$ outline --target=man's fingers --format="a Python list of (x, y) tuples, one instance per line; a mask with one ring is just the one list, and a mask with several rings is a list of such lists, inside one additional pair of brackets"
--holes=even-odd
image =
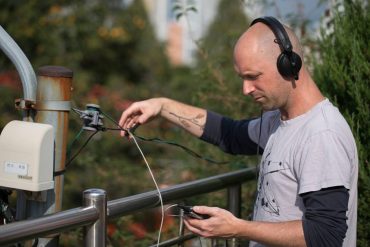
[(199, 235), (203, 235), (200, 233), (202, 233), (200, 229), (193, 227), (188, 221), (188, 219), (185, 219), (184, 222), (188, 230), (189, 230), (195, 234)]
[(210, 215), (208, 216), (212, 216), (216, 214), (217, 208), (215, 207), (199, 206), (194, 206), (193, 209), (196, 213)]

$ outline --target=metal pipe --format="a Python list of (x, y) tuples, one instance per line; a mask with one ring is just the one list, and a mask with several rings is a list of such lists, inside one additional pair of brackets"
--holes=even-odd
[[(98, 212), (95, 207), (89, 207), (87, 208), (78, 208), (54, 214), (31, 220), (22, 221), (0, 226), (0, 246), (21, 241), (35, 237), (56, 233), (81, 226), (93, 223), (103, 214)], [(233, 172), (186, 183), (180, 184), (161, 190), (163, 198), (165, 203), (172, 200), (176, 200), (229, 187), (233, 185), (246, 182), (255, 178), (255, 168), (248, 168)], [(140, 210), (146, 208), (154, 207), (159, 205), (157, 191), (148, 192), (136, 195), (111, 201), (107, 203), (106, 214), (111, 218), (126, 215)]]
[[(34, 122), (51, 124), (54, 128), (55, 144), (55, 157), (54, 172), (64, 171), (65, 166), (67, 142), (68, 126), (71, 94), (72, 88), (72, 82), (73, 72), (67, 68), (59, 66), (45, 66), (38, 69), (38, 78), (37, 101), (35, 107), (37, 112)], [(61, 210), (64, 181), (64, 175), (55, 176), (54, 198), (52, 202), (52, 209), (48, 212), (57, 212)]]
[[(35, 117), (35, 122), (49, 124), (53, 126), (55, 141), (54, 164), (49, 164), (55, 167), (52, 169), (56, 172), (64, 170), (66, 157), (67, 139), (71, 92), (72, 90), (72, 80), (73, 72), (66, 68), (59, 66), (45, 66), (38, 69), (38, 85), (36, 98), (37, 98), (34, 108), (38, 111)], [(31, 197), (20, 191), (17, 195), (17, 209), (17, 220), (22, 220), (28, 218), (35, 218), (47, 214), (55, 213), (60, 211), (62, 206), (62, 199), (64, 183), (64, 175), (54, 176), (54, 189), (33, 194)], [(39, 239), (39, 243), (42, 247), (44, 245), (49, 247), (58, 246), (58, 235), (50, 239)], [(25, 213), (20, 209), (26, 209)]]
[[(234, 215), (239, 218), (241, 217), (241, 184), (236, 184), (238, 185), (234, 185), (227, 188), (228, 208), (229, 211)], [(234, 247), (238, 246), (237, 240), (236, 238), (232, 238), (227, 240), (226, 241), (226, 246)]]
[(231, 213), (237, 217), (241, 217), (241, 184), (236, 184), (238, 185), (234, 185), (227, 188), (228, 207), (228, 208)]
[(84, 227), (84, 237), (85, 247), (102, 247), (106, 246), (106, 227), (107, 205), (107, 200), (106, 191), (99, 189), (90, 189), (83, 192), (83, 196), (84, 206), (88, 207), (89, 206), (96, 208), (99, 213), (99, 218), (94, 224)]
[(20, 221), (0, 226), (0, 246), (4, 246), (8, 244), (19, 242), (29, 239), (47, 235), (61, 232), (90, 224), (98, 219), (99, 219), (99, 213), (96, 208), (92, 207), (88, 207), (84, 208), (81, 207), (61, 212), (51, 215), (45, 216), (35, 219)]
[[(184, 237), (185, 229), (184, 216), (183, 218), (184, 214), (184, 211), (182, 210), (180, 210), (179, 215), (180, 213), (179, 222), (179, 237)], [(184, 247), (183, 243), (181, 241), (179, 244), (178, 242), (178, 247)]]
[(24, 99), (35, 102), (36, 100), (36, 96), (37, 82), (35, 73), (29, 61), (23, 52), (16, 43), (4, 29), (0, 24), (0, 47), (3, 51), (14, 64), (20, 76), (22, 82), (23, 88)]
[[(255, 168), (248, 168), (236, 171), (202, 179), (172, 186), (161, 190), (162, 199), (164, 203), (192, 196), (211, 192), (237, 184), (242, 183), (255, 178)], [(158, 192), (156, 190), (148, 192), (123, 198), (111, 201), (108, 202), (108, 217), (111, 218), (122, 216), (142, 209), (155, 207), (159, 205)]]

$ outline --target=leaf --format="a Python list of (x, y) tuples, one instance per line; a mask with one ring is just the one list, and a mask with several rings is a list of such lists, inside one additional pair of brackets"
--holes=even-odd
[(196, 13), (197, 13), (197, 11), (196, 7), (192, 6), (191, 7), (187, 7), (186, 10), (186, 12), (188, 12), (192, 11)]
[(183, 9), (181, 5), (175, 5), (172, 9), (172, 11), (176, 12), (177, 11), (182, 11)]
[(178, 13), (176, 16), (176, 20), (179, 20), (183, 14), (184, 13)]

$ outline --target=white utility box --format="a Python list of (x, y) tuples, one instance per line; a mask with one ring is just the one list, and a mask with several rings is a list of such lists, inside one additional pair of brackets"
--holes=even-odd
[(0, 186), (30, 191), (41, 191), (54, 188), (53, 174), (54, 166), (54, 137), (52, 125), (20, 121), (12, 121), (4, 127), (0, 136)]

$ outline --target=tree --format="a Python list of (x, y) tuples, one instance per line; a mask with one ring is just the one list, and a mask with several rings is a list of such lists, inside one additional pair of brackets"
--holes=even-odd
[(334, 28), (334, 32), (330, 34), (326, 34), (322, 31), (323, 37), (319, 42), (320, 46), (321, 54), (320, 60), (316, 62), (314, 69), (314, 77), (322, 91), (337, 105), (349, 123), (355, 136), (359, 157), (359, 188), (358, 223), (358, 246), (368, 246), (368, 242), (370, 238), (370, 217), (368, 210), (370, 203), (370, 167), (369, 165), (370, 153), (368, 149), (369, 145), (370, 129), (370, 107), (369, 103), (370, 95), (369, 87), (370, 69), (370, 53), (368, 45), (370, 38), (370, 33), (367, 26), (370, 20), (369, 11), (369, 4), (365, 5), (362, 1), (354, 1), (346, 0), (344, 3), (344, 12), (336, 12), (333, 22)]
[[(247, 116), (257, 116), (259, 113), (257, 105), (253, 103), (251, 98), (242, 95), (242, 81), (238, 76), (234, 69), (233, 56), (233, 50), (238, 38), (249, 27), (249, 19), (243, 11), (243, 2), (236, 2), (230, 5), (230, 1), (224, 0), (220, 0), (218, 6), (217, 13), (206, 34), (203, 39), (196, 41), (198, 50), (197, 59), (197, 63), (192, 72), (190, 81), (195, 81), (196, 83), (189, 85), (194, 95), (190, 103), (201, 106), (209, 110), (213, 110), (236, 119), (241, 119)], [(245, 167), (247, 165), (253, 166), (257, 162), (254, 157), (236, 156), (225, 154), (217, 149), (210, 148), (210, 144), (205, 144), (198, 142), (193, 145), (201, 150), (206, 151), (219, 160), (232, 160), (231, 164), (221, 167), (217, 166), (213, 169), (233, 169), (232, 164), (238, 163)], [(237, 164), (234, 168), (241, 168)]]
[[(162, 45), (156, 39), (142, 1), (133, 1), (131, 5), (124, 5), (122, 1), (116, 0), (111, 1), (65, 0), (40, 2), (35, 0), (25, 1), (8, 1), (0, 0), (0, 23), (22, 49), (35, 69), (44, 65), (58, 65), (67, 67), (74, 71), (72, 102), (73, 107), (83, 109), (87, 103), (99, 104), (102, 110), (116, 119), (131, 100), (149, 97), (160, 92), (170, 73)], [(87, 188), (98, 187), (106, 190), (111, 199), (154, 189), (145, 166), (141, 166), (142, 159), (134, 144), (109, 131), (96, 135), (71, 164), (65, 174), (65, 183), (63, 199), (63, 208), (81, 206), (81, 192)], [(11, 120), (20, 118), (14, 108), (14, 99), (21, 97), (21, 88), (12, 64), (8, 58), (0, 51), (0, 96), (3, 100), (0, 105), (1, 112), (0, 129)], [(82, 125), (81, 119), (71, 110), (69, 128), (69, 141), (75, 137)], [(143, 149), (146, 154), (154, 158), (167, 151), (158, 145), (146, 145)], [(71, 154), (75, 154), (90, 134), (85, 131), (72, 147)], [(80, 244), (69, 241), (73, 234), (61, 238), (68, 246)], [(118, 128), (105, 117), (105, 126)], [(12, 88), (13, 84), (19, 87)]]
[(197, 99), (207, 106), (217, 110), (221, 113), (231, 115), (236, 118), (240, 118), (249, 114), (249, 113), (256, 114), (256, 107), (250, 107), (252, 101), (248, 98), (243, 97), (241, 93), (242, 83), (235, 71), (233, 65), (233, 51), (235, 43), (241, 34), (247, 29), (249, 21), (244, 12), (241, 3), (236, 3), (230, 4), (230, 2), (225, 0), (220, 0), (217, 12), (218, 14), (210, 26), (208, 31), (204, 38), (200, 43), (201, 48), (198, 56), (197, 73), (199, 77), (200, 85), (200, 89)]

